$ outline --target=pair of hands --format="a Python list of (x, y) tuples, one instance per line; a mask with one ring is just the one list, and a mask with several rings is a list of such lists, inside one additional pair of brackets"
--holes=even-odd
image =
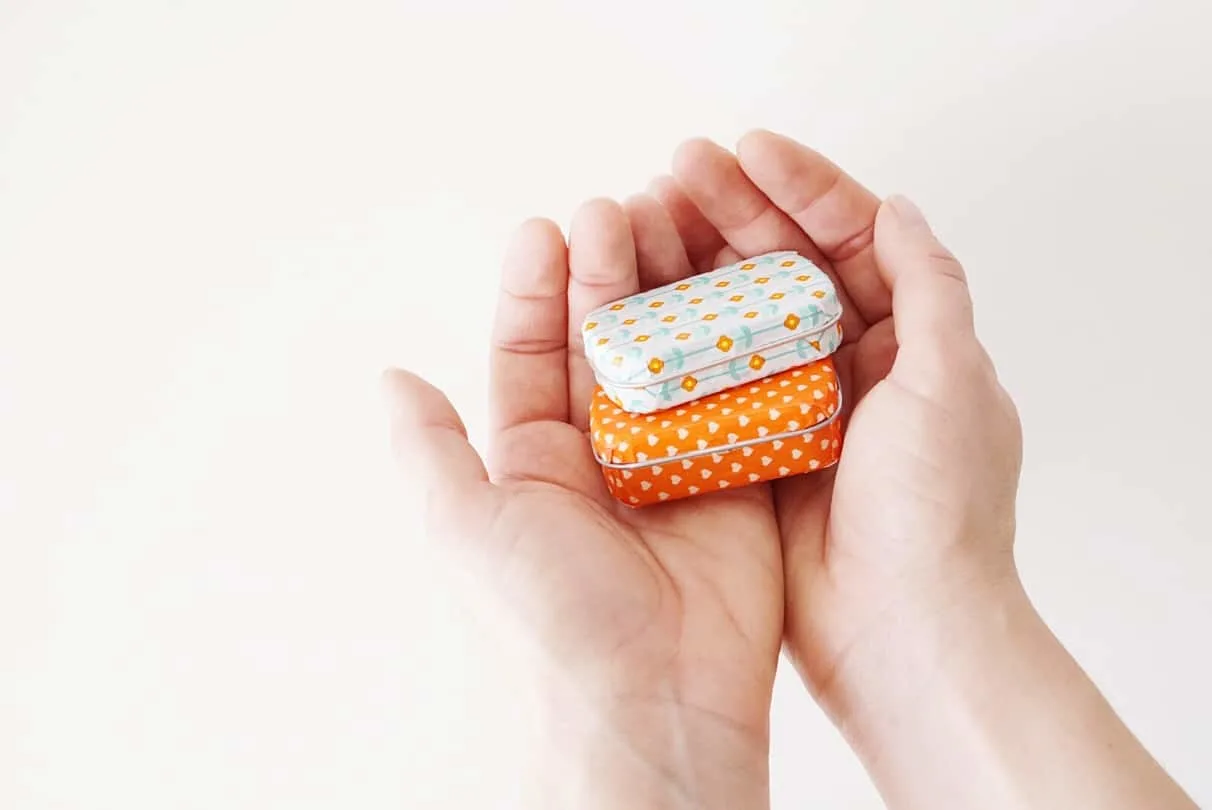
[[(790, 139), (759, 130), (741, 139), (735, 154), (704, 140), (689, 141), (677, 150), (673, 172), (623, 204), (592, 200), (575, 214), (566, 243), (557, 225), (537, 219), (521, 226), (505, 260), (491, 353), (491, 448), (485, 462), (470, 445), (459, 417), (443, 394), (412, 374), (388, 374), (395, 445), (426, 504), (431, 536), (454, 549), (528, 629), (550, 670), (560, 674), (561, 709), (569, 737), (560, 743), (578, 766), (569, 806), (761, 806), (766, 802), (769, 708), (777, 660), (784, 644), (809, 689), (843, 729), (862, 708), (855, 696), (899, 690), (889, 651), (990, 590), (1018, 587), (1011, 551), (1021, 442), (1018, 418), (976, 337), (964, 272), (909, 201), (878, 198), (823, 157)], [(579, 325), (586, 312), (605, 302), (772, 249), (795, 249), (829, 271), (843, 299), (846, 343), (835, 358), (850, 409), (842, 461), (833, 471), (636, 510), (625, 509), (608, 496), (585, 433), (593, 378), (582, 352)]]

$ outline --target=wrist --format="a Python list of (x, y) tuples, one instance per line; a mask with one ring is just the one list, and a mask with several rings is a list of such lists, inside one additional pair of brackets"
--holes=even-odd
[(753, 724), (741, 723), (713, 711), (683, 702), (673, 696), (588, 698), (583, 692), (565, 687), (546, 689), (537, 715), (539, 736), (534, 786), (541, 795), (540, 806), (594, 808), (626, 807), (641, 810), (696, 808), (767, 808), (769, 804), (768, 767), (768, 717), (756, 718)]
[(906, 600), (879, 643), (856, 644), (830, 691), (827, 706), (873, 778), (889, 806), (908, 808), (954, 807), (1011, 808), (1037, 807), (1186, 808), (1194, 806), (1141, 746), (1034, 609), (1016, 575), (988, 579), (975, 577), (962, 587), (940, 586), (928, 599)]
[(979, 678), (994, 659), (992, 648), (1011, 649), (1024, 634), (1044, 627), (1025, 592), (1011, 559), (1000, 560), (956, 559), (907, 574), (879, 589), (880, 596), (865, 614), (831, 622), (836, 632), (820, 642), (830, 670), (817, 681), (818, 700), (843, 731), (858, 733), (891, 717), (903, 717), (951, 694), (952, 679)]

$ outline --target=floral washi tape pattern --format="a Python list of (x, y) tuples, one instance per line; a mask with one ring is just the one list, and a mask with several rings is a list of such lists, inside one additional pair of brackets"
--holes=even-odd
[(622, 409), (634, 413), (649, 413), (683, 404), (829, 356), (841, 345), (841, 306), (830, 278), (809, 260), (791, 251), (782, 251), (751, 258), (601, 307), (586, 317), (582, 331), (586, 355), (605, 394)]

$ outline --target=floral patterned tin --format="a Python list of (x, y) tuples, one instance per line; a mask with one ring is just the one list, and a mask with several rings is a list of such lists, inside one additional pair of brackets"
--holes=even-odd
[(611, 495), (626, 505), (639, 507), (829, 468), (837, 462), (841, 453), (840, 386), (831, 360), (826, 359), (663, 411), (648, 415), (627, 413), (599, 388), (591, 404), (590, 429), (593, 446)]
[(679, 405), (831, 355), (841, 342), (841, 306), (830, 278), (812, 262), (792, 251), (782, 251), (755, 257), (609, 304), (592, 312), (583, 323), (584, 351), (606, 396), (624, 411), (645, 414)]

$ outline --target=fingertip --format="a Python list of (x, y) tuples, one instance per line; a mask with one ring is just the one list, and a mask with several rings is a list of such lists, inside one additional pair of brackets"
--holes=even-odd
[(524, 298), (544, 298), (563, 295), (567, 288), (567, 243), (560, 226), (548, 218), (533, 218), (524, 221), (515, 229), (506, 251), (501, 274), (501, 288), (505, 293)]
[(892, 194), (881, 203), (880, 212), (884, 213), (887, 208), (886, 215), (894, 218), (899, 225), (906, 227), (930, 231), (930, 227), (919, 207), (907, 197), (901, 194)]
[(564, 236), (561, 227), (551, 219), (543, 217), (533, 217), (522, 221), (515, 229), (512, 238), (512, 246), (521, 243), (527, 244), (542, 243), (547, 243), (555, 241), (564, 242)]
[(717, 162), (722, 155), (728, 155), (727, 150), (706, 137), (695, 137), (685, 141), (676, 148), (672, 160), (673, 177), (680, 179), (693, 175), (700, 166)]
[(399, 429), (412, 430), (430, 427), (441, 427), (453, 429), (466, 436), (466, 428), (454, 407), (444, 392), (420, 376), (409, 371), (393, 367), (383, 371), (380, 377), (381, 389), (393, 424)]
[(622, 213), (622, 206), (615, 200), (608, 197), (596, 197), (585, 201), (576, 210), (573, 217), (573, 226), (588, 220), (593, 220), (617, 216)]
[(622, 201), (622, 208), (629, 222), (638, 247), (646, 233), (655, 227), (663, 227), (667, 224), (669, 229), (673, 230), (673, 224), (666, 209), (656, 197), (646, 192), (641, 192), (630, 195)]
[(586, 201), (577, 208), (572, 218), (568, 233), (568, 248), (573, 252), (578, 244), (582, 247), (587, 243), (598, 243), (605, 237), (607, 241), (615, 242), (624, 229), (630, 234), (630, 228), (626, 213), (616, 200), (605, 197), (597, 197)]
[(676, 191), (678, 188), (677, 180), (669, 174), (662, 174), (653, 178), (648, 185), (646, 191), (651, 196), (660, 201), (672, 191)]
[(393, 410), (402, 394), (420, 378), (402, 369), (394, 367), (388, 367), (380, 373), (379, 382), (380, 392), (386, 405)]
[(623, 210), (631, 217), (637, 212), (645, 212), (651, 210), (655, 207), (659, 207), (660, 203), (652, 193), (646, 191), (634, 193), (625, 198), (622, 203)]
[(736, 146), (736, 152), (739, 158), (744, 154), (758, 151), (778, 142), (789, 140), (784, 136), (779, 135), (767, 129), (761, 128), (755, 128), (749, 130), (738, 139)]

